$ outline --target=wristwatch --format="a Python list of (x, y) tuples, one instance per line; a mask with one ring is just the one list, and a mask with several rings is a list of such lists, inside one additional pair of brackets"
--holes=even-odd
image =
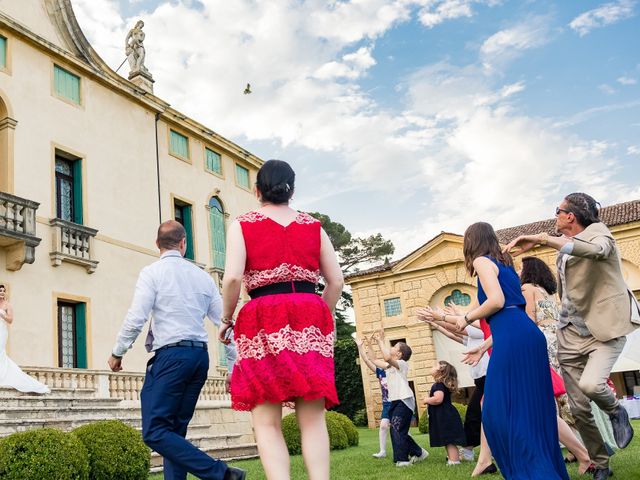
[(232, 317), (222, 317), (221, 319), (221, 323), (228, 325), (232, 325), (234, 322)]
[(465, 323), (468, 324), (473, 322), (468, 319), (468, 314), (466, 313), (465, 312), (464, 317)]

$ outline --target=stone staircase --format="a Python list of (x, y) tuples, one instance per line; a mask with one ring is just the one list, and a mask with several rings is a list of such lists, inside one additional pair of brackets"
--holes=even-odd
[[(0, 438), (16, 432), (38, 428), (51, 427), (68, 431), (92, 422), (108, 419), (117, 419), (139, 430), (141, 426), (140, 404), (138, 400), (101, 395), (98, 388), (92, 388), (90, 381), (89, 386), (81, 387), (72, 386), (73, 382), (62, 382), (70, 385), (53, 387), (50, 394), (44, 395), (17, 392), (16, 390), (0, 387)], [(227, 460), (253, 458), (258, 455), (248, 412), (236, 412), (232, 410), (228, 399), (213, 400), (201, 397), (188, 430), (187, 437), (192, 443), (213, 457)], [(152, 451), (151, 472), (162, 471), (162, 458)], [(45, 382), (50, 385), (54, 382)]]

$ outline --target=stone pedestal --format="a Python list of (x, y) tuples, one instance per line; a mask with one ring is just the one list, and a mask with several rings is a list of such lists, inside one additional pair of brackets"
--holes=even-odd
[(153, 93), (153, 85), (154, 81), (151, 74), (147, 72), (139, 71), (131, 72), (128, 77), (130, 81), (143, 90), (150, 93)]

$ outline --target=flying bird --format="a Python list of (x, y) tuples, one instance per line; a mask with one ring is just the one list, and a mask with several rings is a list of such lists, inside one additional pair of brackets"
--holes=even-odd
[(243, 93), (246, 95), (247, 94), (252, 94), (251, 87), (250, 83), (247, 83), (246, 88), (245, 88)]

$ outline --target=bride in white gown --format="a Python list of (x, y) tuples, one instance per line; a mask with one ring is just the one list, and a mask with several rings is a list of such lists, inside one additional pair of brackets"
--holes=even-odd
[(6, 290), (5, 286), (0, 284), (0, 323), (0, 387), (10, 387), (22, 392), (49, 393), (50, 391), (47, 385), (41, 383), (26, 374), (19, 368), (17, 364), (8, 357), (6, 353), (6, 346), (8, 335), (8, 324), (13, 323), (13, 310), (10, 303), (6, 299)]

